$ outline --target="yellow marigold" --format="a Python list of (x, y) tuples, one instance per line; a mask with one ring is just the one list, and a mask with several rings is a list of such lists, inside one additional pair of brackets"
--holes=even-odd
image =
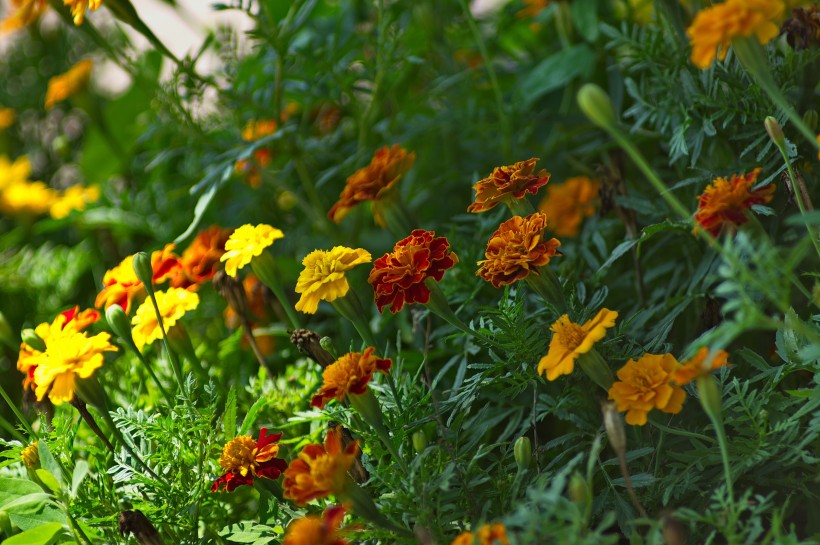
[(298, 505), (302, 505), (314, 499), (320, 499), (332, 494), (337, 495), (343, 493), (346, 485), (348, 469), (352, 466), (356, 458), (358, 450), (358, 443), (354, 440), (347, 447), (343, 447), (341, 432), (337, 429), (330, 429), (327, 433), (324, 444), (310, 444), (305, 446), (296, 459), (292, 460), (284, 473), (283, 494), (286, 499), (291, 499)]
[(390, 148), (384, 147), (376, 151), (369, 165), (357, 171), (346, 180), (346, 185), (341, 194), (338, 202), (334, 204), (328, 213), (328, 217), (337, 223), (357, 204), (367, 201), (377, 201), (383, 198), (400, 178), (404, 174), (411, 168), (415, 160), (415, 152), (409, 153), (399, 145), (394, 145)]
[(392, 363), (390, 359), (383, 359), (376, 356), (374, 347), (369, 347), (363, 352), (354, 352), (346, 354), (327, 367), (323, 372), (323, 384), (321, 388), (311, 401), (311, 406), (321, 408), (331, 399), (342, 401), (347, 394), (359, 395), (365, 393), (368, 384), (376, 371), (387, 373), (391, 367)]
[(86, 10), (93, 11), (97, 10), (102, 4), (102, 0), (63, 0), (63, 4), (71, 7), (71, 11), (75, 25), (81, 25), (84, 20)]
[[(719, 350), (712, 356), (708, 347), (701, 347), (693, 357), (685, 362), (675, 370), (672, 376), (673, 382), (679, 386), (683, 386), (702, 376), (709, 374), (713, 370), (718, 369), (728, 365), (728, 355), (725, 351)], [(711, 357), (711, 363), (708, 368), (703, 366)]]
[(600, 183), (585, 176), (578, 176), (567, 179), (564, 183), (557, 185), (550, 184), (546, 189), (546, 195), (539, 205), (539, 210), (545, 213), (549, 219), (549, 228), (560, 237), (572, 237), (577, 236), (584, 218), (592, 216), (595, 212)]
[(545, 374), (547, 379), (552, 381), (560, 376), (572, 373), (576, 359), (581, 355), (590, 351), (595, 343), (605, 337), (607, 329), (614, 327), (618, 313), (604, 308), (599, 311), (595, 317), (582, 325), (572, 322), (566, 314), (560, 317), (550, 328), (553, 333), (548, 352), (539, 362), (537, 370), (539, 374)]
[(9, 215), (41, 215), (47, 213), (52, 205), (58, 197), (58, 193), (42, 182), (41, 181), (17, 183), (0, 188), (0, 212)]
[(57, 76), (52, 77), (49, 81), (45, 101), (45, 109), (50, 109), (56, 104), (65, 100), (86, 88), (90, 79), (93, 62), (88, 58), (77, 63), (66, 72)]
[(614, 383), (608, 392), (608, 398), (616, 403), (619, 412), (627, 411), (626, 422), (631, 425), (646, 425), (648, 412), (654, 408), (666, 413), (675, 414), (681, 411), (686, 394), (682, 388), (673, 382), (675, 373), (681, 366), (671, 354), (656, 355), (652, 354), (644, 354), (638, 361), (630, 359), (617, 373), (619, 381)]
[(284, 232), (267, 224), (252, 225), (246, 224), (235, 230), (230, 236), (225, 244), (225, 253), (221, 256), (220, 261), (225, 263), (225, 270), (228, 275), (235, 278), (239, 269), (250, 263), (253, 258), (261, 255), (263, 251), (275, 241), (284, 237)]
[(319, 300), (331, 302), (346, 295), (350, 289), (345, 273), (357, 265), (370, 262), (372, 258), (370, 253), (363, 249), (354, 249), (341, 246), (337, 246), (328, 251), (322, 250), (315, 250), (307, 255), (302, 262), (304, 268), (298, 278), (295, 292), (302, 295), (295, 306), (297, 310), (313, 315), (318, 309)]
[(0, 190), (8, 186), (27, 182), (31, 174), (31, 163), (27, 156), (24, 155), (19, 157), (12, 162), (5, 155), (0, 155)]
[(543, 234), (547, 221), (547, 216), (539, 211), (526, 217), (515, 216), (501, 224), (489, 240), (485, 254), (486, 259), (478, 262), (480, 267), (476, 274), (497, 288), (511, 284), (528, 276), (532, 272), (539, 275), (537, 267), (549, 264), (550, 258), (560, 254), (558, 250), (560, 243), (555, 237), (545, 241)]
[(476, 193), (475, 202), (469, 205), (467, 212), (477, 213), (489, 210), (503, 202), (510, 202), (524, 197), (526, 193), (536, 194), (540, 187), (544, 186), (550, 180), (550, 174), (544, 169), (534, 173), (535, 165), (539, 159), (533, 158), (508, 166), (496, 167), (489, 176), (477, 182), (473, 187)]
[(39, 441), (36, 441), (21, 450), (21, 459), (26, 467), (29, 469), (35, 469), (39, 468), (40, 461), (39, 454)]
[(695, 215), (696, 224), (694, 230), (696, 234), (701, 227), (714, 236), (719, 236), (723, 224), (738, 226), (748, 222), (745, 212), (754, 205), (766, 204), (772, 201), (775, 190), (775, 184), (768, 184), (755, 190), (751, 190), (761, 169), (757, 168), (747, 174), (733, 175), (728, 179), (721, 177), (715, 179), (698, 198), (698, 209)]
[[(156, 301), (166, 332), (188, 311), (197, 308), (199, 301), (199, 296), (194, 292), (181, 288), (170, 288), (166, 291), (155, 292)], [(153, 304), (150, 299), (146, 299), (137, 310), (135, 315), (132, 319), (133, 332), (133, 338), (137, 348), (141, 350), (144, 346), (162, 337), (162, 334)]]
[(509, 540), (506, 533), (506, 529), (504, 525), (500, 523), (482, 525), (475, 533), (467, 531), (461, 533), (452, 541), (451, 545), (484, 545), (509, 545)]
[(101, 192), (97, 186), (84, 187), (80, 185), (75, 185), (66, 189), (62, 194), (57, 196), (50, 206), (49, 212), (52, 218), (58, 219), (66, 217), (74, 210), (83, 211), (86, 205), (98, 201)]
[(11, 0), (11, 5), (14, 9), (0, 24), (0, 32), (7, 33), (25, 27), (37, 20), (47, 7), (47, 0)]
[(349, 545), (348, 541), (344, 539), (339, 530), (345, 515), (345, 509), (341, 506), (335, 506), (326, 510), (321, 517), (315, 516), (308, 516), (292, 521), (288, 527), (285, 534), (283, 545)]
[(34, 371), (35, 393), (39, 402), (48, 394), (50, 400), (56, 405), (71, 401), (74, 397), (76, 378), (89, 378), (94, 371), (103, 365), (104, 359), (103, 352), (118, 350), (109, 343), (110, 335), (106, 332), (89, 337), (86, 333), (77, 331), (71, 327), (63, 327), (64, 321), (59, 319), (49, 326), (47, 335), (43, 339), (45, 350), (30, 362), (37, 367)]
[(761, 44), (766, 44), (779, 34), (779, 27), (775, 22), (786, 9), (782, 0), (728, 0), (721, 4), (717, 4), (702, 10), (697, 14), (691, 25), (687, 30), (692, 46), (691, 60), (698, 68), (707, 69), (717, 57), (720, 61), (725, 58), (732, 39), (739, 37), (750, 37), (754, 35)]
[(16, 114), (13, 108), (0, 108), (0, 132), (1, 132), (13, 125), (16, 118)]

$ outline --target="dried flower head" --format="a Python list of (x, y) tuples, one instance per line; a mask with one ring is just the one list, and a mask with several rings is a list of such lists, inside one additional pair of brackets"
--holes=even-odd
[(546, 375), (547, 380), (553, 381), (560, 376), (572, 373), (576, 359), (581, 355), (590, 351), (595, 343), (605, 337), (607, 329), (614, 327), (618, 313), (604, 308), (599, 311), (595, 317), (582, 325), (572, 322), (567, 314), (562, 316), (549, 328), (553, 333), (548, 352), (538, 363), (538, 373)]
[(322, 250), (315, 250), (307, 255), (302, 262), (304, 268), (299, 275), (295, 291), (301, 296), (294, 309), (313, 315), (317, 311), (320, 300), (331, 302), (346, 295), (350, 289), (345, 273), (357, 265), (370, 262), (372, 258), (370, 253), (363, 249), (354, 249), (342, 246), (337, 246), (328, 251)]
[(225, 262), (225, 270), (228, 275), (235, 278), (239, 269), (250, 263), (253, 258), (261, 255), (263, 251), (275, 241), (284, 237), (284, 232), (267, 224), (252, 225), (246, 224), (235, 230), (230, 236), (225, 244), (225, 253), (221, 256), (220, 261)]
[(72, 66), (67, 72), (51, 78), (48, 83), (45, 101), (45, 109), (50, 109), (56, 104), (65, 100), (83, 90), (87, 87), (90, 78), (93, 62), (89, 59), (85, 59)]
[(391, 359), (383, 359), (376, 356), (374, 347), (367, 347), (364, 352), (354, 352), (343, 355), (323, 371), (323, 384), (317, 395), (314, 396), (311, 402), (311, 406), (321, 408), (331, 399), (342, 401), (347, 394), (362, 394), (367, 390), (367, 386), (376, 371), (387, 373), (391, 367), (392, 363)]
[(600, 187), (600, 183), (585, 176), (568, 178), (564, 183), (556, 185), (551, 183), (546, 189), (546, 195), (539, 205), (539, 210), (545, 213), (549, 219), (549, 227), (557, 235), (563, 237), (572, 237), (577, 236), (584, 218), (592, 216), (595, 212)]
[[(187, 311), (195, 309), (199, 303), (199, 296), (194, 292), (181, 288), (170, 288), (166, 291), (159, 291), (154, 294), (166, 332), (170, 330)], [(132, 335), (137, 348), (141, 350), (144, 346), (162, 337), (162, 333), (153, 304), (150, 299), (146, 299), (137, 310), (135, 315), (132, 319)]]
[(345, 508), (341, 506), (334, 506), (324, 511), (321, 517), (315, 516), (308, 516), (292, 521), (288, 527), (285, 534), (283, 545), (350, 545), (344, 538), (339, 530), (345, 515)]
[[(708, 347), (701, 347), (695, 355), (684, 363), (673, 372), (672, 379), (677, 386), (683, 386), (693, 381), (699, 377), (708, 375), (711, 371), (716, 370), (729, 365), (728, 360), (728, 355), (724, 350), (719, 350), (712, 355)], [(708, 367), (703, 366), (710, 360)]]
[(501, 224), (489, 240), (485, 254), (486, 259), (478, 262), (480, 267), (476, 274), (497, 288), (508, 285), (525, 278), (531, 273), (538, 274), (537, 267), (547, 265), (552, 257), (560, 254), (558, 250), (560, 243), (555, 237), (545, 241), (543, 234), (547, 221), (547, 216), (539, 211), (526, 217), (515, 216)]
[(396, 243), (392, 252), (387, 254), (376, 260), (368, 279), (375, 292), (375, 301), (380, 313), (388, 305), (392, 314), (400, 311), (405, 303), (428, 303), (430, 299), (430, 290), (424, 283), (428, 277), (440, 282), (445, 271), (453, 267), (458, 261), (457, 255), (449, 250), (450, 244), (445, 237), (435, 237), (434, 231), (414, 230), (411, 235)]
[(283, 489), (285, 498), (293, 500), (297, 505), (302, 505), (314, 499), (324, 498), (331, 494), (338, 495), (344, 491), (348, 470), (354, 463), (358, 450), (358, 444), (355, 440), (346, 447), (342, 445), (341, 432), (337, 429), (330, 429), (327, 433), (324, 444), (310, 444), (305, 446), (297, 458), (291, 461), (284, 473)]
[(696, 225), (694, 230), (695, 234), (701, 228), (707, 231), (713, 236), (718, 236), (723, 225), (728, 224), (737, 226), (741, 225), (749, 221), (744, 213), (754, 205), (771, 203), (775, 189), (774, 184), (768, 184), (756, 190), (751, 190), (761, 169), (757, 168), (750, 172), (740, 175), (733, 175), (728, 179), (721, 177), (715, 179), (698, 198), (698, 209), (695, 215)]
[(278, 442), (283, 434), (267, 434), (267, 428), (260, 428), (259, 440), (254, 440), (251, 436), (247, 435), (238, 436), (228, 442), (223, 448), (219, 463), (225, 473), (214, 482), (211, 488), (212, 493), (221, 489), (230, 492), (242, 485), (252, 485), (255, 478), (263, 478), (276, 480), (287, 467), (286, 461), (276, 457), (279, 451)]
[(534, 173), (537, 157), (508, 166), (496, 167), (488, 177), (477, 182), (473, 187), (476, 193), (475, 202), (468, 206), (467, 212), (477, 213), (489, 210), (501, 203), (523, 198), (526, 193), (534, 194), (549, 181), (550, 174), (544, 169)]
[(675, 373), (681, 366), (671, 354), (656, 355), (652, 354), (645, 354), (636, 361), (631, 359), (616, 373), (619, 381), (614, 383), (609, 391), (608, 398), (615, 401), (618, 411), (622, 412), (627, 411), (626, 422), (631, 425), (646, 425), (648, 412), (654, 408), (670, 414), (676, 414), (681, 411), (686, 395), (683, 389), (673, 382)]

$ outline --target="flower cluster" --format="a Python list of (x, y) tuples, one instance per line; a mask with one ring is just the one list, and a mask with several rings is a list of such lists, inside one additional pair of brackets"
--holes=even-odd
[(545, 169), (535, 172), (535, 166), (538, 160), (536, 157), (525, 161), (518, 162), (513, 165), (496, 167), (489, 176), (477, 182), (473, 187), (476, 193), (475, 200), (468, 208), (468, 212), (477, 213), (489, 210), (501, 203), (508, 202), (522, 198), (528, 193), (535, 195), (541, 187), (548, 183), (550, 175)]
[(181, 266), (177, 274), (170, 279), (170, 286), (188, 288), (200, 285), (211, 280), (220, 265), (220, 260), (225, 251), (226, 243), (234, 229), (224, 229), (218, 226), (212, 226), (198, 233), (196, 237), (181, 255), (179, 262)]
[(746, 212), (754, 205), (766, 204), (772, 201), (775, 188), (774, 184), (769, 184), (754, 190), (752, 188), (761, 169), (757, 168), (750, 172), (740, 175), (733, 175), (728, 179), (721, 177), (715, 179), (698, 198), (698, 209), (695, 215), (696, 225), (695, 232), (702, 228), (713, 236), (718, 236), (724, 225), (738, 226), (747, 222)]
[[(121, 306), (125, 312), (129, 313), (135, 298), (141, 296), (145, 293), (145, 287), (133, 269), (133, 255), (125, 258), (115, 267), (106, 272), (103, 278), (103, 288), (98, 294), (95, 301), (95, 308), (107, 308), (115, 304)], [(182, 267), (178, 256), (173, 253), (174, 244), (167, 244), (163, 249), (153, 252), (151, 256), (151, 262), (153, 274), (152, 283), (159, 284), (175, 277)]]
[(509, 545), (509, 540), (506, 531), (506, 527), (500, 523), (495, 523), (491, 524), (485, 524), (480, 527), (475, 534), (472, 532), (466, 531), (461, 533), (452, 541), (451, 545)]

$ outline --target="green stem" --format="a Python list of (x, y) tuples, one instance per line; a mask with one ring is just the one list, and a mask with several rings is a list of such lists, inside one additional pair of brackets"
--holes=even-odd
[(350, 289), (348, 294), (331, 302), (334, 308), (340, 315), (351, 323), (357, 331), (359, 335), (366, 345), (379, 349), (379, 345), (375, 337), (366, 320), (363, 308), (359, 299), (354, 290)]
[(134, 352), (147, 371), (152, 380), (160, 391), (168, 404), (169, 408), (174, 406), (173, 399), (169, 393), (164, 387), (152, 368), (149, 362), (136, 346), (133, 341), (129, 342), (128, 339), (124, 339), (129, 348)]
[(25, 444), (29, 440), (21, 433), (9, 422), (5, 418), (0, 415), (0, 426), (8, 432), (15, 438)]
[(184, 379), (180, 363), (175, 353), (171, 348), (160, 310), (156, 299), (154, 290), (152, 285), (144, 284), (152, 302), (163, 339), (163, 345), (165, 349), (181, 391), (184, 391)]
[(819, 257), (820, 255), (820, 240), (811, 223), (806, 216), (807, 212), (805, 203), (803, 199), (803, 193), (801, 185), (799, 185), (791, 164), (790, 160), (782, 142), (778, 142), (773, 140), (781, 155), (787, 168), (788, 174), (790, 178), (792, 187), (792, 191), (804, 222), (806, 229)]
[(8, 405), (10, 409), (29, 435), (35, 439), (39, 439), (38, 434), (33, 429), (29, 423), (9, 397), (2, 385), (0, 385), (0, 395)]
[(281, 286), (279, 282), (274, 259), (265, 249), (260, 255), (254, 258), (251, 262), (251, 266), (253, 271), (256, 275), (273, 293), (282, 307), (290, 324), (292, 329), (299, 329), (302, 327), (297, 313)]

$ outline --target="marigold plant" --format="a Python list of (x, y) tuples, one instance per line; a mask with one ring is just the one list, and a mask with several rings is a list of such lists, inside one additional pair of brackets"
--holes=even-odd
[(225, 272), (232, 277), (236, 277), (239, 270), (250, 263), (253, 258), (260, 255), (277, 240), (284, 237), (284, 233), (278, 229), (266, 224), (253, 225), (247, 224), (236, 229), (230, 236), (225, 244), (225, 253), (221, 256), (220, 261), (225, 263)]
[(550, 343), (548, 353), (540, 359), (537, 370), (539, 374), (544, 374), (549, 381), (556, 380), (559, 376), (572, 373), (577, 358), (591, 350), (594, 344), (605, 337), (607, 329), (614, 327), (619, 312), (609, 310), (604, 308), (599, 311), (595, 317), (583, 324), (578, 324), (571, 321), (568, 315), (561, 316), (550, 328), (553, 333)]
[[(181, 288), (170, 288), (166, 291), (159, 291), (154, 294), (166, 332), (171, 328), (184, 316), (187, 311), (196, 309), (199, 304), (199, 297), (197, 293)], [(144, 346), (162, 337), (162, 333), (153, 303), (150, 299), (146, 299), (137, 310), (132, 320), (133, 328), (132, 332), (134, 342), (140, 351)]]
[(345, 515), (345, 508), (341, 506), (334, 506), (325, 510), (321, 516), (307, 516), (293, 520), (286, 530), (283, 545), (349, 545), (348, 541), (342, 535), (340, 528)]
[(600, 183), (585, 176), (577, 176), (568, 179), (560, 184), (549, 184), (546, 188), (546, 194), (539, 206), (539, 210), (545, 213), (548, 219), (549, 229), (560, 237), (574, 237), (578, 235), (584, 218), (592, 216), (595, 212), (596, 205), (600, 188)]
[(323, 371), (323, 384), (318, 393), (312, 398), (311, 405), (322, 409), (331, 398), (341, 402), (347, 394), (362, 394), (367, 390), (367, 386), (376, 371), (387, 373), (391, 367), (392, 363), (390, 359), (380, 358), (374, 354), (375, 347), (367, 347), (364, 352), (354, 352), (343, 355)]
[(180, 257), (180, 270), (170, 281), (171, 287), (186, 287), (197, 286), (211, 280), (220, 265), (220, 259), (225, 252), (225, 245), (234, 229), (225, 229), (215, 225), (200, 231)]
[[(713, 353), (708, 347), (701, 347), (693, 357), (686, 361), (674, 371), (672, 378), (673, 382), (679, 386), (683, 386), (697, 379), (698, 377), (708, 375), (711, 371), (716, 370), (729, 365), (728, 358), (728, 353), (722, 350), (718, 350)], [(703, 366), (708, 363), (707, 367)]]
[[(97, 295), (95, 302), (95, 308), (107, 308), (114, 304), (121, 306), (126, 313), (130, 312), (134, 299), (145, 294), (145, 287), (134, 271), (133, 255), (125, 258), (118, 265), (106, 272), (103, 278), (103, 288)], [(174, 244), (168, 244), (161, 250), (156, 251), (151, 254), (151, 263), (153, 274), (152, 281), (157, 285), (175, 276), (182, 266), (174, 251)]]
[(292, 460), (284, 473), (283, 489), (285, 498), (292, 500), (298, 505), (302, 505), (314, 499), (324, 498), (330, 495), (338, 495), (344, 492), (347, 479), (347, 471), (354, 463), (358, 450), (358, 443), (353, 441), (347, 447), (343, 446), (340, 429), (329, 429), (326, 435), (324, 445), (318, 444), (310, 444), (304, 447), (296, 459)]

